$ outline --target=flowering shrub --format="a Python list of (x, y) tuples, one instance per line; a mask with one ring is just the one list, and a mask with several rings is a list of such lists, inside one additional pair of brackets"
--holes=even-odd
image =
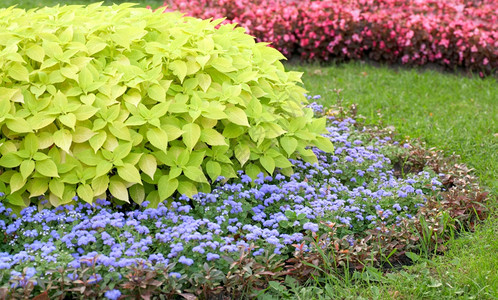
[[(50, 208), (50, 204), (42, 198), (39, 207), (32, 206), (24, 209), (18, 217), (11, 210), (0, 203), (0, 237), (4, 241), (0, 246), (0, 285), (9, 286), (2, 291), (6, 296), (64, 293), (82, 293), (89, 297), (116, 299), (123, 296), (164, 294), (171, 295), (185, 291), (198, 291), (202, 293), (215, 293), (223, 290), (236, 296), (252, 286), (261, 286), (273, 279), (289, 274), (298, 277), (312, 272), (306, 261), (316, 263), (320, 261), (317, 250), (326, 249), (337, 263), (350, 262), (359, 268), (363, 263), (380, 265), (385, 255), (399, 251), (391, 260), (415, 248), (419, 240), (416, 231), (428, 229), (420, 226), (419, 217), (423, 216), (438, 233), (436, 241), (426, 240), (428, 246), (440, 243), (446, 233), (440, 227), (441, 207), (451, 211), (456, 205), (443, 206), (447, 197), (441, 192), (443, 183), (451, 180), (453, 184), (469, 186), (458, 182), (449, 174), (438, 174), (424, 165), (403, 158), (411, 153), (411, 145), (398, 146), (388, 137), (374, 135), (367, 130), (354, 129), (355, 119), (338, 120), (330, 116), (327, 137), (337, 146), (333, 154), (313, 148), (319, 162), (314, 164), (294, 159), (296, 172), (288, 178), (278, 173), (274, 176), (259, 175), (255, 180), (240, 171), (238, 178), (225, 183), (220, 180), (210, 193), (198, 193), (190, 201), (182, 195), (169, 205), (159, 204), (157, 208), (147, 208), (147, 202), (112, 208), (108, 200), (99, 200), (92, 205), (81, 203)], [(402, 177), (395, 166), (399, 159), (412, 166)], [(458, 219), (473, 210), (468, 199), (463, 213), (451, 215)], [(320, 105), (311, 105), (316, 112), (324, 111)], [(450, 219), (444, 226), (452, 227)], [(45, 282), (53, 282), (48, 288)]]
[(226, 17), (228, 22), (236, 22), (260, 41), (268, 41), (288, 57), (297, 55), (306, 60), (342, 60), (367, 58), (377, 61), (417, 65), (435, 63), (452, 69), (458, 67), (489, 74), (496, 71), (498, 67), (498, 6), (495, 0), (474, 1), (466, 0), (420, 0), (416, 1), (402, 0), (341, 0), (335, 1), (313, 0), (294, 1), (264, 0), (217, 0), (213, 1), (201, 0), (164, 1), (169, 9), (179, 10), (193, 16), (204, 18)]

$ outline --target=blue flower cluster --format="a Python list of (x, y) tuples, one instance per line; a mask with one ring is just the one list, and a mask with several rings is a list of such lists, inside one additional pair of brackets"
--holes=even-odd
[[(330, 222), (341, 224), (339, 235), (360, 238), (365, 230), (376, 227), (379, 223), (394, 224), (405, 218), (411, 218), (424, 203), (425, 197), (441, 186), (436, 174), (426, 171), (403, 178), (396, 177), (390, 160), (386, 154), (394, 147), (388, 138), (375, 138), (354, 129), (354, 119), (338, 121), (330, 118), (329, 137), (336, 147), (335, 153), (329, 154), (313, 148), (319, 163), (312, 164), (293, 159), (295, 173), (289, 177), (278, 174), (271, 176), (260, 175), (254, 180), (240, 171), (238, 180), (216, 185), (211, 193), (200, 193), (191, 199), (183, 196), (167, 205), (161, 204), (156, 208), (147, 208), (148, 203), (144, 202), (133, 210), (126, 211), (120, 207), (112, 208), (108, 200), (98, 200), (95, 205), (84, 204), (68, 205), (47, 209), (45, 200), (40, 207), (26, 207), (17, 218), (11, 216), (12, 211), (0, 204), (0, 232), (9, 243), (0, 247), (0, 272), (11, 272), (11, 278), (27, 278), (44, 272), (43, 268), (62, 266), (77, 268), (89, 265), (93, 259), (100, 268), (111, 271), (147, 261), (151, 267), (176, 263), (169, 276), (177, 278), (195, 271), (204, 262), (216, 262), (221, 266), (228, 265), (221, 257), (225, 255), (235, 256), (241, 247), (251, 250), (255, 257), (267, 252), (284, 255), (294, 251), (293, 245), (303, 242), (305, 236), (313, 232), (326, 231)], [(106, 292), (106, 298), (117, 299), (120, 293), (117, 289)], [(32, 268), (22, 276), (19, 272), (26, 267)], [(323, 109), (316, 104), (316, 110)]]

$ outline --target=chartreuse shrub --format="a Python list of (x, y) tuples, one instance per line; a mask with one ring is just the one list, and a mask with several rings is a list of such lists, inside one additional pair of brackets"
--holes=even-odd
[(240, 168), (254, 178), (261, 172), (272, 173), (278, 168), (285, 174), (292, 174), (292, 166), (288, 159), (298, 157), (312, 163), (317, 158), (307, 146), (315, 145), (328, 152), (334, 148), (329, 140), (321, 136), (325, 129), (325, 119), (315, 119), (310, 109), (303, 108), (304, 90), (295, 84), (300, 82), (300, 73), (285, 71), (281, 62), (282, 54), (263, 43), (258, 43), (241, 28), (220, 24), (222, 20), (202, 20), (183, 16), (178, 13), (154, 12), (125, 5), (106, 7), (96, 4), (88, 6), (66, 6), (27, 11), (13, 8), (0, 10), (0, 126), (1, 130), (0, 187), (10, 205), (24, 206), (29, 204), (31, 198), (45, 196), (55, 206), (81, 199), (89, 203), (110, 193), (117, 202), (133, 200), (139, 204), (146, 199), (155, 207), (176, 192), (190, 196), (210, 189), (210, 183), (220, 176), (232, 178)]

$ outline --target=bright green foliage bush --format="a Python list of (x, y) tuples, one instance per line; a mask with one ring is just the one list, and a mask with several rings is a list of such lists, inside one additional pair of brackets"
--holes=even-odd
[(262, 43), (255, 43), (253, 38), (232, 25), (219, 26), (221, 20), (211, 21), (184, 17), (178, 13), (154, 12), (125, 5), (104, 7), (97, 4), (88, 6), (68, 6), (26, 11), (12, 8), (0, 10), (0, 172), (0, 191), (6, 194), (9, 204), (20, 206), (29, 205), (30, 198), (45, 195), (54, 206), (70, 202), (76, 197), (90, 203), (97, 197), (106, 197), (107, 192), (120, 201), (132, 200), (139, 203), (147, 199), (153, 207), (176, 192), (191, 196), (197, 192), (210, 190), (209, 182), (221, 175), (227, 178), (236, 176), (236, 170), (243, 169), (253, 178), (262, 171), (269, 173), (280, 167), (285, 174), (293, 172), (288, 159), (298, 155), (309, 161), (317, 160), (312, 151), (304, 147), (315, 145), (326, 151), (333, 151), (332, 143), (319, 135), (324, 132), (325, 120), (313, 118), (311, 110), (303, 108), (304, 90), (295, 84), (300, 81), (300, 73), (285, 71), (279, 60), (284, 58), (279, 52)]

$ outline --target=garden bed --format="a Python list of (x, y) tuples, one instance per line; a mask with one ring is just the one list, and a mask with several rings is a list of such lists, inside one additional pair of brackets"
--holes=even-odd
[(320, 162), (315, 165), (293, 160), (297, 172), (289, 178), (279, 174), (253, 180), (239, 172), (240, 179), (218, 183), (211, 193), (197, 195), (192, 200), (180, 197), (167, 206), (162, 204), (156, 209), (146, 208), (147, 202), (140, 206), (112, 207), (108, 201), (100, 200), (94, 205), (80, 204), (49, 208), (45, 200), (41, 206), (25, 208), (19, 217), (11, 217), (8, 209), (2, 208), (1, 227), (4, 243), (0, 250), (0, 268), (5, 270), (0, 280), (10, 288), (3, 288), (4, 297), (31, 297), (38, 294), (54, 296), (83, 294), (87, 296), (118, 299), (118, 295), (195, 295), (209, 298), (216, 294), (234, 297), (248, 296), (264, 288), (269, 280), (283, 280), (287, 274), (302, 282), (331, 268), (348, 267), (359, 270), (367, 266), (385, 267), (407, 263), (407, 255), (420, 249), (429, 253), (444, 251), (446, 243), (464, 226), (471, 226), (486, 214), (483, 204), (486, 198), (464, 166), (451, 164), (438, 153), (408, 144), (400, 145), (385, 131), (361, 126), (352, 117), (340, 118), (338, 108), (323, 112), (322, 106), (312, 105), (316, 112), (329, 114), (328, 136), (336, 146), (335, 153), (330, 155), (314, 148)]

